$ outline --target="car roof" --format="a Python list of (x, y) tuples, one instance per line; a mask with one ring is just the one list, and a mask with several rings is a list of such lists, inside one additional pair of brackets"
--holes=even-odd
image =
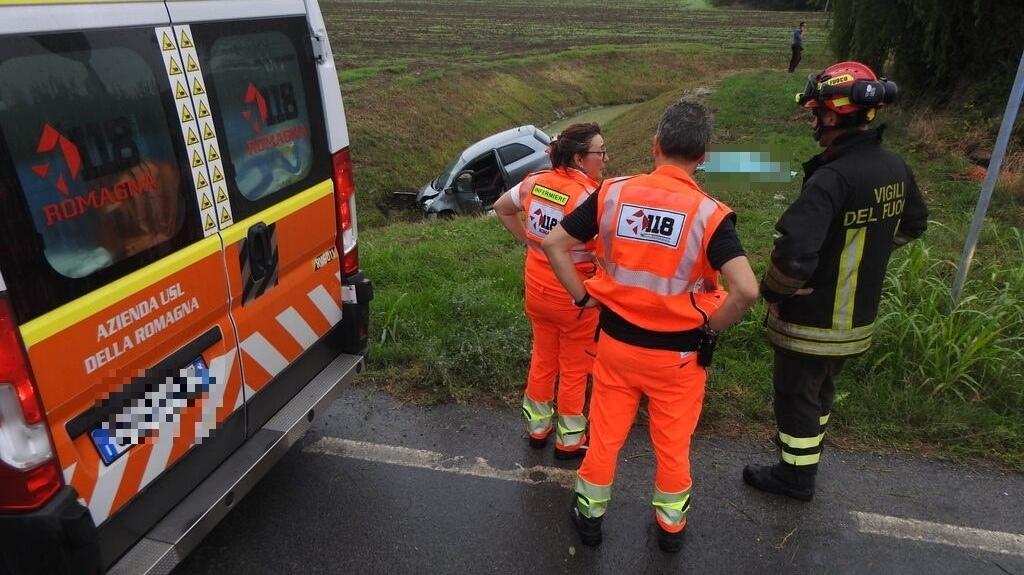
[(460, 157), (465, 161), (469, 161), (492, 149), (526, 138), (532, 138), (538, 130), (534, 125), (525, 125), (491, 135), (473, 144), (464, 150)]

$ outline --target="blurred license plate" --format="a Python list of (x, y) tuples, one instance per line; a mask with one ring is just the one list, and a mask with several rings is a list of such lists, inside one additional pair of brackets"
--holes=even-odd
[[(105, 465), (109, 465), (136, 444), (133, 443), (121, 444), (109, 429), (105, 429), (101, 426), (91, 431), (90, 436), (99, 453)], [(161, 405), (144, 405), (140, 413), (139, 407), (134, 407), (129, 421), (162, 421), (161, 411), (170, 403), (170, 398)], [(208, 367), (201, 355), (192, 361), (181, 371), (181, 375), (189, 377), (201, 377), (205, 379), (209, 377)], [(204, 380), (204, 385), (199, 388), (205, 392), (207, 384)], [(146, 409), (150, 412), (148, 419), (145, 413)]]

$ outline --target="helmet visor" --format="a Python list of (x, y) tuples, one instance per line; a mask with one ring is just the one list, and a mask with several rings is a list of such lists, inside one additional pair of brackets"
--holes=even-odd
[(803, 107), (807, 107), (808, 103), (811, 102), (816, 101), (820, 95), (818, 89), (817, 75), (812, 73), (808, 75), (807, 80), (802, 92), (796, 94), (795, 100), (797, 104)]

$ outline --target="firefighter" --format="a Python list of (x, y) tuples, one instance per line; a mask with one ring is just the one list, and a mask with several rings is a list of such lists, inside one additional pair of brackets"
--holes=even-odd
[(927, 211), (912, 172), (902, 158), (880, 146), (884, 127), (868, 129), (879, 108), (896, 101), (896, 84), (877, 77), (869, 67), (857, 62), (840, 62), (811, 77), (796, 101), (813, 113), (814, 138), (825, 150), (804, 165), (805, 176), (801, 193), (780, 218), (770, 264), (760, 287), (770, 309), (766, 321), (768, 338), (774, 349), (774, 401), (781, 461), (772, 465), (747, 465), (743, 471), (743, 481), (758, 489), (806, 501), (812, 500), (825, 429), (831, 414), (835, 380), (846, 359), (865, 352), (871, 343), (886, 269), (892, 250), (922, 235), (926, 228)]
[[(712, 115), (703, 105), (683, 99), (666, 108), (653, 141), (654, 172), (605, 181), (598, 192), (560, 223), (542, 244), (552, 266), (579, 309), (600, 308), (600, 328), (590, 412), (590, 446), (578, 471), (571, 515), (583, 543), (595, 547), (602, 539), (601, 523), (610, 499), (618, 452), (626, 440), (642, 396), (648, 396), (649, 430), (656, 457), (653, 503), (661, 550), (676, 553), (681, 547), (691, 493), (689, 446), (702, 406), (707, 367), (717, 334), (739, 320), (757, 298), (757, 282), (736, 233), (734, 213), (725, 205), (703, 192), (692, 176), (703, 159), (712, 134)], [(595, 240), (600, 271), (590, 280), (576, 271), (570, 255), (573, 244)], [(719, 283), (720, 273), (729, 282), (728, 294)]]
[[(555, 276), (547, 259), (540, 247), (542, 241), (566, 214), (582, 203), (596, 190), (608, 157), (603, 137), (597, 123), (571, 124), (552, 142), (549, 151), (552, 169), (530, 174), (519, 184), (499, 198), (493, 206), (501, 222), (516, 239), (527, 246), (524, 278), (525, 290), (525, 311), (531, 322), (533, 336), (531, 360), (523, 403), (523, 412), (531, 446), (537, 449), (545, 448), (553, 429), (555, 437), (554, 455), (561, 460), (582, 457), (585, 448), (587, 420), (584, 414), (586, 388), (593, 361), (594, 336), (597, 326), (597, 309), (580, 310)], [(574, 268), (589, 278), (595, 269), (592, 243), (575, 243), (570, 249)], [(554, 418), (556, 378), (558, 382), (556, 422)], [(520, 218), (520, 212), (526, 212), (526, 223)]]

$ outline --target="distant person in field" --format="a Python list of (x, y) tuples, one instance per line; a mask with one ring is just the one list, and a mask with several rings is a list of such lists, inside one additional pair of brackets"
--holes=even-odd
[[(598, 310), (578, 307), (555, 275), (540, 244), (569, 212), (581, 204), (596, 191), (608, 158), (604, 140), (597, 123), (581, 123), (567, 126), (551, 144), (549, 152), (552, 169), (529, 174), (521, 183), (502, 195), (493, 206), (501, 222), (516, 239), (527, 246), (525, 269), (525, 311), (531, 322), (533, 335), (530, 367), (522, 407), (531, 447), (542, 450), (552, 434), (555, 438), (554, 455), (561, 460), (581, 457), (585, 450), (587, 419), (584, 414), (586, 388), (593, 362), (594, 335), (597, 328)], [(570, 256), (577, 272), (587, 278), (595, 274), (594, 241), (573, 243)]]
[(761, 292), (768, 305), (767, 334), (774, 351), (774, 407), (778, 428), (779, 462), (767, 465), (747, 465), (743, 471), (743, 481), (757, 489), (805, 501), (812, 500), (825, 430), (831, 415), (836, 379), (846, 360), (867, 351), (871, 344), (887, 266), (894, 250), (925, 233), (928, 213), (910, 168), (901, 157), (881, 146), (883, 127), (868, 129), (879, 108), (896, 101), (897, 85), (883, 78), (879, 80), (870, 68), (858, 62), (843, 62), (827, 67), (820, 75), (810, 75), (797, 103), (813, 112), (814, 138), (825, 150), (803, 165), (805, 176), (800, 196), (785, 211), (776, 225), (777, 234), (769, 267), (761, 283)]
[(792, 52), (788, 72), (793, 73), (800, 62), (802, 57), (803, 47), (802, 40), (805, 22), (800, 22), (798, 27), (793, 30), (793, 35), (791, 47)]
[[(654, 452), (655, 472), (652, 498), (659, 548), (668, 553), (680, 552), (691, 503), (690, 443), (702, 408), (707, 370), (718, 333), (736, 323), (757, 299), (757, 281), (736, 232), (735, 215), (729, 207), (706, 194), (692, 176), (704, 159), (713, 133), (713, 115), (703, 104), (682, 99), (666, 108), (651, 146), (655, 169), (651, 173), (605, 180), (600, 189), (552, 230), (542, 246), (559, 280), (582, 311), (601, 308), (590, 412), (590, 446), (579, 469), (570, 513), (583, 545), (596, 546), (602, 542), (602, 521), (610, 501), (618, 456), (633, 424), (642, 397), (648, 397), (649, 431)], [(600, 270), (592, 279), (578, 272), (572, 258), (572, 246), (595, 241)], [(730, 289), (726, 291), (719, 279), (725, 278)]]

